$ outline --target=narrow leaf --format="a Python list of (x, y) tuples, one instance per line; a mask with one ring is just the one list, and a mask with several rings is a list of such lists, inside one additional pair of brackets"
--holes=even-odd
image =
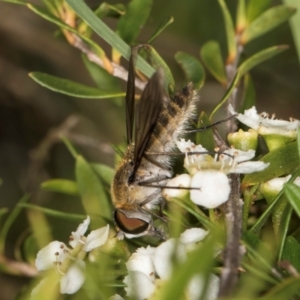
[(279, 177), (286, 174), (290, 174), (295, 167), (299, 166), (300, 162), (297, 149), (296, 142), (292, 142), (274, 150), (265, 155), (260, 161), (262, 161), (266, 163), (270, 163), (269, 167), (262, 171), (250, 174), (245, 175), (241, 185), (246, 186), (251, 185), (269, 180), (273, 178)]
[(135, 41), (144, 25), (149, 17), (152, 6), (153, 0), (131, 0), (127, 7), (125, 15), (121, 16), (118, 22), (116, 31), (119, 35), (127, 44), (131, 45)]
[(95, 172), (106, 184), (110, 185), (114, 176), (115, 172), (115, 170), (111, 168), (110, 167), (103, 164), (97, 163), (93, 163), (95, 164), (91, 164), (92, 167)]
[(203, 128), (203, 130), (197, 132), (196, 135), (196, 143), (197, 145), (200, 144), (209, 151), (214, 151), (215, 145), (213, 133), (212, 128), (204, 128), (207, 126), (211, 125), (211, 124), (208, 117), (205, 112), (201, 112), (201, 113), (199, 117), (197, 127), (198, 129)]
[(78, 36), (86, 43), (87, 43), (90, 48), (103, 60), (103, 64), (105, 64), (106, 63), (108, 59), (103, 49), (96, 43), (90, 39), (85, 35), (80, 34), (76, 29), (71, 27), (65, 23), (63, 21), (39, 6), (32, 4), (27, 4), (28, 8), (43, 18), (52, 23), (55, 24), (61, 28), (61, 29), (65, 29), (71, 32), (72, 32)]
[(269, 59), (278, 54), (288, 49), (290, 47), (287, 45), (277, 45), (279, 46), (274, 46), (263, 50), (255, 54), (243, 62), (239, 67), (240, 72), (242, 76), (253, 68), (258, 65), (264, 61)]
[(287, 260), (293, 267), (295, 267), (298, 272), (300, 272), (300, 254), (299, 256), (300, 250), (300, 244), (294, 237), (290, 236), (289, 235), (286, 239), (283, 250), (281, 259), (283, 260)]
[(157, 294), (155, 295), (155, 299), (162, 300), (169, 300), (176, 298), (181, 299), (184, 294), (185, 288), (193, 275), (199, 273), (205, 278), (209, 279), (208, 275), (213, 265), (213, 252), (214, 240), (211, 236), (211, 239), (205, 241), (201, 246), (198, 243), (198, 247), (194, 250), (190, 252), (188, 257), (185, 262), (180, 264), (175, 267), (171, 278), (165, 283), (164, 288), (157, 289)]
[(256, 101), (256, 94), (253, 82), (250, 74), (248, 73), (244, 76), (243, 80), (243, 84), (244, 86), (242, 103), (241, 107), (239, 110), (239, 112), (244, 113), (244, 111), (251, 108), (251, 107), (255, 105)]
[[(9, 230), (12, 226), (13, 224), (16, 220), (20, 213), (22, 209), (17, 205), (14, 208), (10, 213), (7, 218), (0, 230), (0, 254), (2, 254), (4, 253), (5, 245), (6, 238)], [(23, 204), (30, 200), (30, 196), (26, 194), (20, 200), (18, 204)]]
[(227, 100), (230, 96), (238, 84), (239, 83), (240, 75), (238, 69), (237, 72), (225, 94), (220, 101), (215, 107), (212, 112), (209, 118), (211, 123), (213, 118), (219, 109), (225, 104)]
[(101, 19), (105, 17), (118, 17), (124, 15), (126, 12), (126, 7), (122, 4), (121, 3), (113, 5), (106, 2), (102, 2), (99, 7), (95, 10), (95, 14)]
[(63, 179), (52, 179), (50, 180), (45, 181), (41, 184), (41, 188), (44, 190), (48, 191), (57, 192), (65, 194), (78, 196), (79, 194), (77, 183), (75, 181)]
[(173, 76), (171, 70), (163, 59), (154, 48), (150, 45), (145, 45), (140, 51), (141, 55), (143, 55), (143, 57), (147, 57), (151, 64), (156, 70), (162, 67), (165, 79), (165, 87), (167, 91), (169, 85), (170, 85), (174, 86), (175, 84)]
[(47, 208), (46, 208), (36, 205), (25, 203), (19, 203), (18, 206), (20, 208), (27, 208), (33, 210), (42, 212), (46, 215), (54, 217), (61, 218), (65, 220), (83, 220), (87, 217), (85, 215), (73, 214), (69, 212), (63, 212)]
[(233, 21), (230, 14), (227, 6), (224, 0), (218, 0), (219, 4), (221, 8), (224, 20), (226, 33), (227, 41), (228, 55), (226, 64), (227, 63), (228, 64), (232, 63), (235, 59), (237, 54), (237, 46)]
[(248, 1), (247, 10), (247, 20), (249, 24), (263, 12), (265, 11), (272, 1), (273, 0), (250, 0)]
[(238, 0), (237, 12), (236, 23), (236, 31), (238, 34), (243, 31), (246, 26), (247, 21), (246, 18), (246, 9), (245, 0)]
[(82, 84), (66, 79), (61, 78), (51, 75), (39, 72), (33, 72), (29, 74), (32, 79), (42, 86), (43, 86), (53, 91), (67, 95), (82, 98), (101, 99), (119, 97), (124, 97), (126, 93), (120, 92), (116, 92), (101, 90), (97, 88), (91, 87), (86, 86)]
[(291, 299), (295, 296), (300, 292), (299, 278), (298, 276), (296, 277), (289, 277), (283, 280), (272, 288), (264, 295), (263, 299), (266, 300), (274, 300)]
[(13, 3), (14, 4), (27, 5), (27, 2), (22, 0), (0, 0), (3, 2)]
[(96, 64), (90, 61), (86, 56), (87, 55), (83, 55), (82, 58), (86, 68), (97, 86), (99, 89), (109, 91), (116, 90), (122, 94), (121, 89), (120, 82), (117, 78), (108, 73), (107, 71)]
[(291, 183), (287, 183), (284, 188), (285, 193), (288, 199), (288, 200), (296, 213), (297, 213), (298, 217), (300, 217), (300, 200), (299, 202), (300, 196), (300, 187), (299, 187), (296, 185)]
[[(284, 192), (284, 189), (282, 189), (279, 193), (274, 200), (262, 214), (250, 230), (250, 231), (254, 233), (258, 233), (258, 232), (265, 223), (274, 210), (276, 206), (279, 202), (281, 199)], [(300, 168), (298, 168), (292, 175), (292, 176), (289, 180), (289, 182), (293, 182), (300, 174)]]
[(216, 41), (210, 41), (203, 45), (203, 46), (200, 51), (200, 55), (203, 62), (212, 75), (218, 80), (221, 84), (226, 85), (227, 81), (224, 64), (223, 61), (220, 47), (218, 42)]
[[(131, 53), (131, 50), (129, 46), (114, 32), (103, 22), (95, 15), (89, 7), (85, 4), (83, 0), (65, 0), (77, 14), (101, 37), (110, 45), (122, 54), (128, 61)], [(138, 57), (136, 67), (148, 77), (150, 78), (153, 73), (154, 73), (154, 69), (144, 60), (140, 57)]]
[(147, 44), (151, 44), (162, 32), (166, 27), (173, 23), (174, 19), (171, 15), (170, 17), (168, 17), (164, 20), (163, 21), (159, 26), (157, 29), (150, 38), (147, 43)]
[(298, 59), (300, 63), (300, 30), (299, 32), (300, 24), (300, 12), (299, 14), (300, 8), (300, 1), (298, 0), (284, 0), (283, 2), (287, 5), (288, 5), (297, 9), (297, 13), (291, 18), (289, 20), (290, 25), (294, 41), (298, 56)]
[(92, 168), (85, 160), (82, 156), (78, 155), (76, 162), (76, 175), (78, 186), (81, 196), (82, 204), (87, 214), (91, 216), (96, 217), (94, 224), (95, 228), (106, 225), (109, 220), (111, 220), (111, 212), (112, 210), (103, 186), (101, 182), (97, 177)]
[(191, 55), (184, 52), (178, 52), (175, 54), (175, 58), (177, 62), (181, 67), (182, 69), (185, 74), (186, 80), (187, 82), (192, 81), (196, 89), (200, 89), (203, 85), (205, 80), (205, 71), (201, 63), (198, 59)]
[(245, 30), (241, 36), (240, 42), (244, 45), (256, 38), (270, 31), (289, 19), (296, 12), (296, 8), (280, 5), (275, 7), (271, 8), (263, 13), (248, 26)]

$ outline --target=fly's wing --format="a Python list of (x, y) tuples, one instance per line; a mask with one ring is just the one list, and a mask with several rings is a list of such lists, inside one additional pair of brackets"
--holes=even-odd
[(126, 99), (125, 97), (126, 107), (126, 120), (127, 140), (127, 144), (131, 144), (133, 140), (133, 127), (134, 119), (135, 99), (135, 80), (134, 59), (133, 55), (131, 55), (129, 61), (128, 79), (127, 84)]
[(135, 127), (135, 137), (134, 160), (134, 167), (132, 176), (132, 180), (134, 180), (134, 175), (140, 164), (142, 158), (147, 146), (147, 144), (151, 136), (154, 127), (157, 121), (159, 114), (162, 110), (163, 106), (164, 93), (163, 84), (163, 74), (160, 68), (151, 78), (148, 82), (144, 90), (138, 103), (136, 108)]

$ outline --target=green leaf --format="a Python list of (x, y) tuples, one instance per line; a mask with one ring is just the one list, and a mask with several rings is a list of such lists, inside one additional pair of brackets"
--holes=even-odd
[(75, 181), (63, 179), (53, 179), (45, 181), (40, 185), (43, 190), (57, 192), (65, 194), (78, 196), (79, 194), (77, 183)]
[(205, 80), (205, 71), (201, 63), (198, 59), (191, 55), (181, 51), (175, 54), (175, 59), (177, 62), (181, 67), (185, 74), (186, 80), (188, 82), (192, 81), (196, 89), (200, 89), (203, 85)]
[(92, 167), (95, 172), (106, 184), (110, 185), (114, 176), (115, 172), (115, 170), (111, 168), (110, 167), (103, 164), (97, 163), (93, 163), (95, 164), (91, 164)]
[(238, 69), (237, 72), (225, 94), (219, 102), (215, 107), (212, 112), (209, 118), (211, 123), (214, 116), (221, 107), (225, 104), (227, 100), (234, 90), (238, 84), (239, 83), (240, 75)]
[(293, 299), (294, 296), (298, 295), (300, 291), (299, 279), (298, 275), (297, 277), (289, 277), (283, 280), (272, 288), (264, 295), (262, 299), (265, 300), (276, 300), (289, 299)]
[(117, 78), (108, 73), (107, 71), (96, 64), (87, 59), (86, 55), (83, 55), (82, 58), (86, 68), (97, 86), (102, 90), (110, 91), (115, 90), (116, 90), (120, 93), (122, 93), (121, 89), (120, 82)]
[(300, 160), (300, 130), (298, 130), (297, 133), (297, 142), (298, 154)]
[(164, 20), (163, 21), (159, 26), (156, 31), (155, 31), (147, 42), (147, 44), (151, 44), (162, 32), (166, 27), (173, 23), (174, 19), (171, 15), (170, 17), (168, 17)]
[(300, 200), (299, 202), (300, 196), (300, 187), (299, 187), (296, 185), (291, 183), (287, 183), (284, 188), (285, 193), (291, 205), (298, 216), (299, 218), (300, 216)]
[(256, 104), (256, 94), (253, 82), (250, 74), (248, 73), (244, 75), (243, 82), (244, 88), (243, 92), (243, 96), (242, 105), (240, 109), (239, 108), (239, 112), (244, 113), (245, 110), (249, 109)]
[(140, 52), (143, 57), (147, 57), (151, 64), (156, 70), (162, 67), (165, 79), (165, 87), (167, 91), (168, 89), (169, 84), (170, 85), (174, 86), (175, 84), (174, 79), (172, 73), (170, 69), (163, 59), (151, 45), (145, 45), (141, 48)]
[(280, 222), (278, 240), (278, 261), (281, 261), (282, 259), (282, 254), (284, 246), (288, 232), (290, 223), (291, 221), (292, 209), (291, 205), (287, 204), (285, 209), (282, 214), (282, 217)]
[(248, 23), (249, 23), (259, 16), (263, 11), (265, 11), (272, 1), (273, 0), (250, 0), (248, 1), (247, 10), (247, 19)]
[(203, 62), (212, 75), (222, 84), (225, 86), (227, 84), (227, 80), (225, 72), (225, 69), (219, 44), (217, 41), (210, 41), (205, 44), (202, 47), (200, 51), (200, 55)]
[(243, 31), (245, 27), (247, 22), (246, 17), (246, 9), (245, 0), (238, 0), (237, 12), (236, 21), (236, 32), (239, 33)]
[(244, 45), (248, 43), (254, 39), (259, 37), (275, 28), (281, 24), (286, 21), (296, 12), (296, 8), (280, 5), (275, 7), (271, 8), (263, 13), (248, 26), (245, 30), (241, 36), (240, 42)]
[(21, 0), (0, 0), (3, 2), (13, 3), (14, 4), (27, 5), (28, 2)]
[(77, 220), (83, 220), (87, 217), (85, 215), (75, 214), (67, 212), (63, 212), (47, 208), (46, 208), (36, 205), (25, 203), (22, 203), (18, 204), (19, 209), (20, 208), (26, 208), (42, 212), (46, 215), (59, 218), (66, 220), (72, 220), (70, 221)]
[(21, 211), (22, 209), (17, 205), (23, 204), (28, 201), (29, 201), (30, 197), (27, 193), (26, 195), (25, 195), (21, 198), (19, 202), (10, 213), (7, 218), (5, 222), (1, 227), (0, 232), (0, 254), (4, 254), (5, 244), (6, 238), (9, 230), (12, 226), (14, 222), (15, 222)]
[(237, 53), (237, 46), (233, 21), (230, 14), (226, 4), (224, 0), (218, 0), (219, 4), (221, 8), (224, 20), (226, 33), (227, 41), (228, 55), (226, 64), (228, 64), (233, 63), (236, 57)]
[(297, 51), (299, 63), (300, 61), (300, 30), (299, 32), (300, 24), (300, 12), (299, 14), (300, 8), (300, 1), (298, 0), (284, 0), (283, 2), (288, 5), (297, 9), (297, 13), (295, 14), (293, 18), (290, 18), (289, 21), (293, 37), (295, 45)]
[(112, 208), (110, 204), (104, 188), (101, 182), (97, 177), (91, 166), (88, 164), (82, 156), (78, 155), (76, 162), (76, 175), (78, 186), (82, 200), (82, 204), (87, 214), (94, 217), (94, 228), (97, 228), (107, 224), (107, 222), (111, 220), (112, 216)]
[(82, 98), (101, 99), (119, 97), (124, 97), (126, 93), (120, 92), (116, 92), (101, 90), (97, 88), (91, 87), (86, 86), (76, 82), (66, 79), (61, 78), (47, 74), (39, 72), (33, 72), (29, 74), (32, 79), (42, 86), (43, 86), (53, 91), (61, 93), (67, 95)]
[[(118, 51), (124, 57), (125, 57), (128, 61), (131, 53), (131, 50), (129, 46), (115, 33), (103, 22), (99, 19), (85, 3), (81, 0), (65, 0), (77, 14), (101, 37), (110, 45)], [(153, 73), (154, 73), (154, 69), (144, 60), (140, 57), (138, 57), (136, 67), (148, 77), (150, 78)]]
[(105, 2), (102, 2), (99, 7), (95, 10), (95, 14), (101, 19), (105, 17), (118, 17), (123, 15), (126, 13), (126, 9), (125, 5), (120, 3), (118, 4), (113, 5)]
[(160, 300), (166, 300), (181, 299), (184, 294), (184, 291), (191, 278), (195, 274), (200, 273), (203, 277), (205, 283), (207, 284), (207, 280), (209, 280), (209, 274), (212, 268), (214, 260), (213, 259), (214, 240), (211, 235), (211, 238), (205, 241), (202, 245), (199, 243), (195, 250), (190, 251), (188, 256), (185, 262), (176, 265), (173, 270), (171, 280), (166, 281), (162, 289), (156, 289), (155, 299)]
[(289, 261), (297, 270), (299, 273), (300, 271), (300, 254), (299, 256), (300, 250), (300, 244), (294, 237), (290, 236), (288, 236), (285, 241), (281, 259)]
[(245, 176), (241, 184), (245, 186), (251, 185), (269, 180), (273, 178), (279, 177), (286, 174), (290, 174), (295, 167), (299, 166), (300, 162), (297, 149), (296, 142), (292, 142), (283, 146), (272, 151), (267, 154), (259, 160), (270, 164), (265, 170), (245, 175)]
[[(258, 233), (258, 232), (265, 223), (281, 199), (284, 192), (284, 189), (282, 189), (279, 193), (274, 200), (262, 214), (250, 230), (250, 231), (254, 233)], [(300, 174), (300, 168), (297, 168), (295, 172), (291, 175), (293, 176), (289, 179), (289, 182), (293, 182)]]
[(253, 68), (258, 65), (264, 61), (269, 59), (278, 54), (290, 48), (289, 47), (288, 45), (279, 45), (277, 46), (269, 47), (269, 48), (262, 50), (259, 52), (255, 54), (243, 62), (239, 67), (240, 72), (242, 76)]
[(118, 22), (116, 31), (123, 40), (130, 45), (135, 41), (144, 25), (149, 17), (153, 2), (152, 0), (131, 0), (127, 7), (125, 15), (121, 16)]
[(94, 52), (97, 55), (103, 60), (103, 64), (105, 64), (106, 60), (108, 60), (102, 48), (96, 43), (90, 39), (85, 35), (80, 34), (77, 30), (71, 27), (62, 21), (62, 20), (51, 14), (47, 11), (39, 6), (34, 5), (32, 4), (28, 4), (27, 7), (37, 14), (48, 21), (55, 24), (61, 28), (62, 29), (66, 29), (69, 31), (74, 33), (82, 39)]
[(212, 128), (205, 128), (206, 126), (210, 126), (211, 124), (208, 117), (205, 112), (201, 112), (200, 116), (199, 117), (197, 127), (198, 129), (203, 128), (203, 130), (197, 132), (196, 135), (196, 143), (197, 145), (200, 144), (209, 151), (214, 151), (215, 146), (214, 137), (213, 133)]
[(74, 146), (66, 137), (62, 136), (60, 137), (62, 141), (65, 145), (70, 153), (73, 157), (75, 159), (76, 159), (79, 153), (78, 152), (75, 148)]

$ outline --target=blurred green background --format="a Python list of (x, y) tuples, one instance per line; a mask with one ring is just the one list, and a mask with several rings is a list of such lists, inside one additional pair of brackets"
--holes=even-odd
[[(48, 144), (50, 133), (72, 116), (76, 116), (76, 123), (71, 129), (69, 134), (75, 145), (89, 161), (99, 162), (114, 166), (114, 150), (112, 145), (125, 141), (125, 121), (122, 103), (109, 100), (94, 100), (76, 99), (52, 92), (39, 86), (28, 77), (30, 71), (39, 71), (66, 78), (92, 86), (93, 82), (83, 65), (80, 52), (55, 35), (57, 28), (43, 20), (23, 6), (0, 2), (0, 176), (1, 180), (0, 195), (0, 208), (5, 207), (12, 209), (26, 191), (34, 194), (33, 201), (37, 204), (56, 209), (76, 213), (82, 213), (80, 203), (72, 197), (42, 191), (38, 188), (42, 181), (51, 178), (74, 178), (74, 161), (64, 144), (55, 140)], [(176, 51), (185, 51), (199, 58), (199, 49), (207, 40), (216, 39), (221, 43), (225, 55), (225, 34), (221, 12), (216, 0), (168, 0), (155, 2), (150, 18), (138, 40), (145, 42), (165, 18), (172, 15), (175, 20), (155, 41), (153, 45), (170, 66), (174, 74), (178, 90), (184, 83), (183, 74), (173, 58)], [(300, 74), (299, 63), (288, 23), (246, 45), (245, 54), (249, 56), (259, 50), (273, 45), (284, 44), (290, 45), (290, 49), (255, 68), (252, 72), (257, 98), (258, 112), (265, 111), (276, 114), (278, 118), (300, 117)], [(200, 93), (201, 99), (201, 110), (209, 111), (225, 92), (207, 73), (207, 80)], [(0, 274), (0, 300), (13, 299), (28, 280)], [(28, 225), (24, 211), (9, 232), (6, 253), (9, 258), (15, 257), (13, 251), (22, 235), (26, 236)], [(70, 231), (75, 229), (78, 224), (49, 218), (56, 239), (67, 240)], [(231, 12), (235, 15), (236, 0), (226, 0)], [(96, 8), (101, 1), (88, 1), (91, 7)], [(110, 28), (115, 28), (115, 20), (107, 19)], [(110, 50), (104, 42), (97, 38), (103, 49)], [(127, 3), (127, 1), (110, 1), (110, 3)], [(281, 1), (272, 1), (272, 5), (281, 4)]]

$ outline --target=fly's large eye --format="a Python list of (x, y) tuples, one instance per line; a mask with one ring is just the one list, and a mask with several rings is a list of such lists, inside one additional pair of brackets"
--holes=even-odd
[(123, 232), (131, 234), (139, 234), (147, 230), (149, 226), (149, 223), (137, 218), (128, 218), (125, 214), (118, 210), (116, 210), (115, 215), (115, 221), (117, 225)]

